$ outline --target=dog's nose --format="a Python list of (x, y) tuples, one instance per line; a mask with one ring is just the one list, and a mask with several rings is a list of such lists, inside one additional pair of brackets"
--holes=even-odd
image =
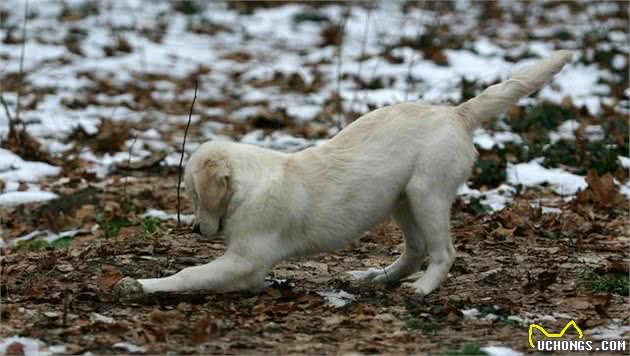
[(192, 229), (193, 233), (200, 234), (201, 234), (200, 225), (201, 224), (194, 223)]

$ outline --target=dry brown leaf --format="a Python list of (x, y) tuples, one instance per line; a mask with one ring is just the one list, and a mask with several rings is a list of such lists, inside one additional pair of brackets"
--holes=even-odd
[(103, 275), (101, 279), (100, 285), (101, 289), (105, 291), (110, 292), (115, 284), (123, 277), (122, 273), (114, 266), (110, 265), (102, 265), (102, 269)]
[(24, 355), (24, 345), (19, 342), (15, 341), (6, 348), (6, 355)]
[(204, 342), (208, 339), (209, 335), (209, 325), (210, 321), (208, 316), (204, 316), (197, 322), (193, 328), (191, 337), (194, 344), (199, 344)]

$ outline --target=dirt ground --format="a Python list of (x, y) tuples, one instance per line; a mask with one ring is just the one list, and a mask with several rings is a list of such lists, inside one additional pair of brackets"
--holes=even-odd
[[(188, 266), (199, 264), (221, 255), (223, 248), (221, 241), (208, 241), (173, 223), (161, 223), (152, 231), (144, 224), (121, 228), (116, 237), (96, 239), (88, 233), (74, 238), (67, 249), (36, 252), (10, 251), (2, 257), (2, 335), (21, 335), (42, 340), (48, 345), (65, 345), (67, 353), (127, 353), (131, 351), (117, 343), (127, 342), (140, 347), (147, 353), (225, 353), (229, 354), (358, 352), (363, 353), (471, 352), (482, 346), (505, 345), (522, 352), (528, 352), (528, 320), (542, 320), (548, 330), (560, 330), (570, 317), (586, 332), (609, 327), (613, 321), (619, 325), (628, 325), (628, 296), (613, 290), (599, 292), (588, 284), (587, 272), (597, 276), (627, 275), (627, 239), (622, 237), (628, 213), (620, 209), (594, 209), (591, 204), (567, 203), (561, 216), (556, 218), (531, 207), (526, 192), (525, 197), (496, 214), (476, 214), (468, 212), (465, 204), (458, 202), (453, 209), (452, 231), (457, 251), (457, 258), (448, 279), (440, 289), (425, 298), (418, 297), (402, 285), (385, 286), (355, 281), (345, 272), (389, 264), (401, 251), (401, 233), (393, 223), (385, 223), (364, 234), (360, 241), (337, 253), (284, 262), (272, 270), (273, 286), (260, 295), (207, 293), (192, 295), (154, 295), (137, 304), (124, 305), (112, 299), (112, 285), (124, 275), (139, 278), (166, 276)], [(141, 205), (145, 199), (155, 199), (168, 204), (174, 200), (175, 180), (172, 174), (167, 180), (155, 177), (128, 181), (128, 205)], [(124, 179), (102, 187), (81, 190), (74, 201), (58, 200), (44, 205), (30, 215), (50, 209), (75, 209), (87, 201), (106, 203), (124, 187)], [(338, 308), (331, 305), (317, 292), (342, 291), (355, 296), (353, 302)], [(24, 212), (14, 211), (15, 218), (24, 217)]]

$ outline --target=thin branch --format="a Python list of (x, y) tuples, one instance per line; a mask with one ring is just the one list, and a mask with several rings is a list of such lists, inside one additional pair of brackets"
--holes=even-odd
[(344, 127), (342, 115), (343, 107), (340, 92), (342, 72), (341, 73), (342, 63), (342, 59), (345, 27), (347, 20), (350, 14), (350, 9), (343, 14), (343, 17), (339, 26), (340, 35), (341, 37), (340, 42), (337, 48), (337, 56), (336, 79), (336, 89), (335, 98), (338, 102), (337, 103), (337, 119), (335, 123), (338, 129), (340, 130)]
[[(372, 10), (373, 10), (373, 5), (370, 3), (367, 10), (366, 21), (364, 29), (363, 38), (361, 49), (361, 55), (360, 53), (361, 58), (359, 60), (357, 74), (357, 78), (361, 81), (361, 76), (363, 64), (366, 54), (367, 41), (369, 32), (369, 28)], [(354, 111), (354, 105), (358, 96), (359, 92), (358, 90), (354, 93), (352, 101), (350, 105), (350, 110)]]
[(8, 106), (2, 94), (0, 94), (0, 102), (2, 105), (5, 111), (5, 113), (9, 121), (9, 126), (11, 127), (13, 124), (13, 119)]
[(20, 57), (19, 67), (19, 71), (20, 85), (18, 86), (15, 117), (15, 120), (20, 121), (21, 105), (21, 99), (24, 83), (24, 60), (25, 52), (26, 34), (26, 30), (28, 19), (28, 0), (26, 0), (25, 3), (24, 14), (24, 18), (22, 30), (22, 39)]
[(184, 136), (182, 144), (181, 154), (178, 169), (177, 197), (177, 223), (178, 227), (181, 223), (180, 214), (181, 209), (180, 208), (180, 192), (182, 173), (182, 168), (185, 151), (185, 145), (188, 132), (191, 123), (191, 119), (195, 103), (197, 96), (198, 85), (198, 81), (199, 80), (195, 79), (195, 85), (194, 96), (192, 101), (187, 124), (185, 129)]
[(415, 50), (411, 47), (412, 55), (411, 53), (411, 58), (407, 71), (406, 79), (407, 83), (405, 91), (405, 102), (406, 102), (410, 99), (408, 99), (413, 79), (412, 74), (412, 70), (415, 63), (416, 55)]

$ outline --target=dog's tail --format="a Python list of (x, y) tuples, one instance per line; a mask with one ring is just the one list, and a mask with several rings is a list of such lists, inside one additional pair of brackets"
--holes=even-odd
[(505, 111), (511, 105), (515, 104), (519, 98), (529, 95), (540, 88), (557, 73), (562, 69), (565, 64), (571, 60), (572, 56), (571, 52), (564, 50), (560, 50), (555, 52), (549, 57), (539, 61), (532, 65), (513, 72), (512, 78), (501, 83), (489, 87), (476, 97), (469, 100), (456, 108), (461, 117), (463, 118), (467, 127), (470, 131), (474, 130), (480, 123), (496, 116)]

